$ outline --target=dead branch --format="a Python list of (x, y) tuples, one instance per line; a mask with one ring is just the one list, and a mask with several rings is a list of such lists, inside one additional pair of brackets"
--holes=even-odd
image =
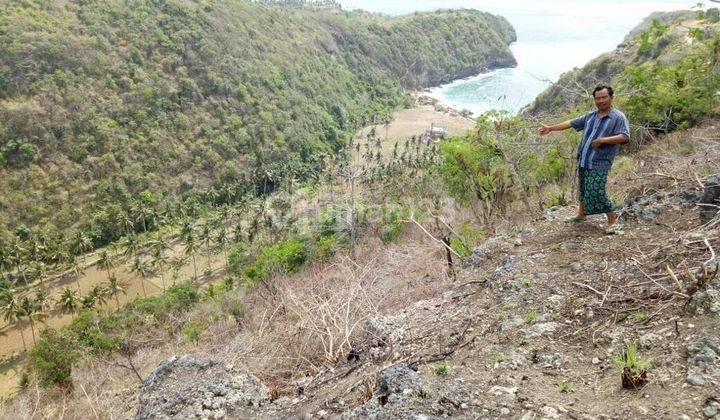
[(605, 295), (601, 292), (589, 285), (582, 283), (576, 282), (572, 282), (572, 284), (588, 289), (592, 291), (601, 297), (605, 298)]
[(415, 224), (428, 236), (434, 241), (440, 244), (450, 252), (457, 256), (458, 258), (462, 257), (454, 250), (450, 247), (443, 241), (436, 238), (425, 229), (420, 223), (415, 220), (414, 215), (412, 212), (410, 215), (409, 221), (413, 222)]

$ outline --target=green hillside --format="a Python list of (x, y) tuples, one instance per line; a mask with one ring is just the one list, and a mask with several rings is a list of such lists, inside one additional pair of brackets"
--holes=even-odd
[(405, 90), (428, 86), (491, 68), (515, 65), (507, 45), (516, 35), (506, 19), (475, 11), (446, 11), (393, 18), (329, 8), (286, 7), (248, 2), (101, 0), (57, 2), (3, 0), (0, 6), (0, 215), (0, 238), (29, 229), (56, 242), (81, 230), (88, 233), (96, 246), (114, 240), (128, 232), (154, 228), (161, 214), (172, 214), (179, 199), (199, 204), (221, 204), (272, 191), (281, 185), (317, 178), (327, 157), (343, 147), (358, 126), (387, 119), (393, 109), (407, 105)]
[(590, 91), (599, 84), (611, 84), (616, 90), (616, 104), (627, 113), (635, 128), (657, 132), (667, 132), (698, 124), (703, 118), (720, 113), (716, 92), (720, 89), (720, 75), (717, 70), (720, 57), (720, 14), (716, 8), (703, 11), (656, 12), (650, 15), (624, 39), (615, 51), (597, 57), (581, 68), (577, 68), (562, 75), (559, 80), (538, 96), (535, 101), (522, 111), (525, 116), (559, 115), (575, 109), (588, 109), (591, 105)]

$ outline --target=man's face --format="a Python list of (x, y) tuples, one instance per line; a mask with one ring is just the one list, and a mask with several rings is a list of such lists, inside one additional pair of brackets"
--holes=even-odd
[(594, 101), (597, 108), (602, 111), (606, 110), (610, 108), (612, 104), (612, 98), (608, 93), (607, 89), (603, 89), (598, 91), (594, 94)]

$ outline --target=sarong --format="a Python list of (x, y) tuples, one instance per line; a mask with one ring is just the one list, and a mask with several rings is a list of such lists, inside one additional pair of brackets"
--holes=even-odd
[(579, 198), (584, 207), (584, 213), (588, 215), (608, 213), (614, 210), (613, 204), (608, 198), (606, 194), (606, 188), (607, 176), (609, 171), (605, 170), (592, 170), (579, 167)]

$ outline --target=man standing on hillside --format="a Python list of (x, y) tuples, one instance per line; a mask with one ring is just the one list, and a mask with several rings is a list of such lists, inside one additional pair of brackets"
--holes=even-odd
[(586, 215), (605, 213), (608, 219), (608, 227), (605, 233), (612, 234), (620, 233), (622, 226), (617, 221), (617, 216), (606, 193), (607, 176), (611, 167), (619, 145), (629, 143), (629, 122), (624, 114), (612, 106), (614, 90), (608, 86), (598, 86), (593, 91), (594, 102), (597, 110), (568, 121), (553, 125), (542, 124), (538, 129), (539, 135), (545, 135), (553, 131), (561, 131), (572, 127), (579, 131), (583, 131), (583, 137), (577, 152), (579, 179), (579, 196), (580, 202), (578, 215), (567, 222), (574, 223), (579, 223), (585, 220)]

